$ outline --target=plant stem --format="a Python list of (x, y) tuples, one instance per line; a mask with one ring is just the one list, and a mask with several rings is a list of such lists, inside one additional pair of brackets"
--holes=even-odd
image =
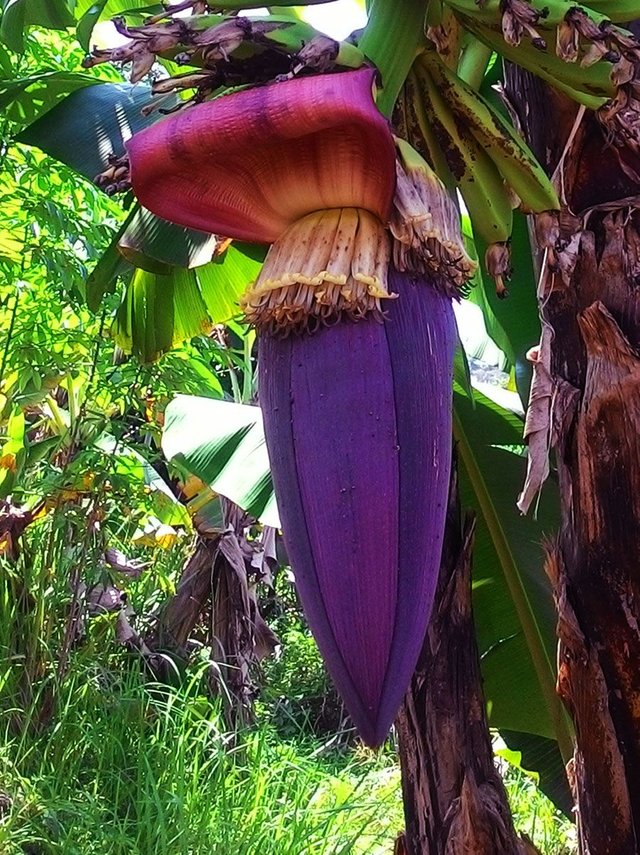
[(16, 286), (16, 289), (9, 327), (0, 365), (0, 387), (4, 378), (4, 374), (6, 367), (11, 342), (15, 325), (20, 292), (20, 288)]
[(377, 101), (380, 111), (387, 116), (391, 115), (397, 97), (408, 74), (419, 47), (424, 38), (424, 25), (427, 5), (425, 0), (372, 0), (368, 22), (358, 46), (375, 65), (381, 73), (383, 86), (378, 95)]

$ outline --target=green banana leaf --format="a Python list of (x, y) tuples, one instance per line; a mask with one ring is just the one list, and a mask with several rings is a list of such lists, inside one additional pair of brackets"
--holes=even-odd
[(266, 525), (280, 527), (262, 424), (262, 415), (259, 407), (190, 396), (178, 396), (167, 406), (162, 441), (162, 448), (168, 460), (184, 473), (193, 474), (214, 490), (229, 499)]
[(156, 216), (142, 207), (137, 207), (131, 219), (122, 233), (118, 242), (118, 248), (121, 254), (134, 266), (153, 273), (169, 274), (171, 267), (191, 268), (201, 266), (211, 261), (218, 243), (214, 235), (178, 226)]
[[(18, 137), (18, 141), (38, 147), (54, 158), (64, 163), (86, 178), (92, 179), (107, 166), (109, 154), (123, 155), (125, 141), (137, 132), (162, 118), (162, 114), (155, 110), (149, 114), (142, 113), (142, 108), (158, 102), (151, 93), (150, 87), (142, 84), (110, 83), (100, 83), (78, 89), (23, 130)], [(170, 98), (162, 103), (163, 107), (169, 108), (177, 104), (177, 99)]]
[(121, 237), (135, 213), (135, 208), (130, 214), (115, 234), (108, 246), (94, 266), (85, 283), (85, 292), (87, 305), (90, 310), (96, 312), (99, 308), (105, 294), (115, 293), (118, 277), (126, 275), (131, 272), (131, 268), (119, 250), (119, 242)]
[(198, 335), (209, 333), (214, 325), (228, 321), (239, 313), (238, 298), (258, 274), (263, 260), (264, 250), (246, 245), (230, 245), (223, 254), (204, 266), (194, 269), (170, 268), (167, 274), (158, 274), (137, 268), (128, 285), (112, 326), (112, 334), (117, 344), (125, 353), (133, 354), (142, 362), (154, 361), (173, 347)]
[(32, 25), (58, 30), (64, 30), (74, 25), (75, 21), (71, 10), (71, 6), (62, 0), (8, 0), (4, 6), (0, 23), (0, 38), (10, 49), (18, 53), (22, 53), (24, 49), (24, 33), (26, 28)]
[(565, 764), (555, 741), (534, 735), (501, 729), (500, 735), (510, 750), (518, 752), (520, 756), (519, 767), (526, 771), (534, 771), (539, 777), (539, 787), (551, 801), (571, 819), (574, 819), (573, 809), (574, 805), (568, 784), (565, 769)]
[(526, 458), (522, 453), (522, 421), (476, 391), (474, 408), (463, 392), (455, 392), (454, 431), (459, 451), (462, 504), (477, 510), (478, 522), (474, 556), (474, 612), (491, 725), (557, 740), (564, 756), (570, 754), (572, 737), (563, 708), (555, 692), (555, 612), (543, 565), (542, 538), (553, 533), (558, 524), (558, 506), (552, 483), (546, 487), (535, 516), (522, 517), (514, 505), (526, 472)]

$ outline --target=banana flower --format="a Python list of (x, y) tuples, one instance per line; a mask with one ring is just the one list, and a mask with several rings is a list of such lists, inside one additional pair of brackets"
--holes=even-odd
[(332, 677), (364, 741), (375, 747), (384, 741), (415, 668), (433, 602), (444, 529), (451, 459), (451, 395), (455, 324), (445, 279), (464, 280), (473, 268), (461, 245), (456, 210), (437, 199), (429, 210), (420, 193), (447, 195), (427, 180), (428, 166), (397, 165), (394, 137), (374, 101), (375, 71), (366, 67), (355, 71), (299, 78), (236, 92), (184, 110), (135, 135), (128, 143), (132, 186), (141, 203), (159, 216), (185, 226), (271, 246), (259, 278), (243, 297), (244, 311), (259, 333), (259, 392), (274, 483), (287, 549), (308, 621)]

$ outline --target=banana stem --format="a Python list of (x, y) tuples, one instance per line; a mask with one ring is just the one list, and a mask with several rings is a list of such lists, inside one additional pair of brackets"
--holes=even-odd
[(424, 38), (424, 25), (427, 3), (423, 0), (372, 0), (370, 6), (369, 19), (358, 45), (365, 55), (376, 65), (382, 76), (382, 88), (378, 94), (377, 103), (380, 110), (385, 116), (390, 116), (399, 93), (412, 65), (420, 45)]
[(457, 71), (458, 76), (475, 90), (479, 90), (487, 70), (493, 51), (491, 48), (484, 44), (474, 37), (470, 37), (462, 52)]

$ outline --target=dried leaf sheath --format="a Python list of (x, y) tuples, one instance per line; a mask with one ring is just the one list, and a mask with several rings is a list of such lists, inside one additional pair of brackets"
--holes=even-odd
[(364, 740), (372, 746), (383, 742), (411, 677), (429, 616), (440, 556), (451, 452), (451, 371), (455, 327), (449, 300), (403, 274), (391, 273), (399, 299), (388, 307), (388, 319), (383, 325), (371, 318), (324, 328), (312, 336), (260, 337), (260, 394), (275, 486), (288, 550), (307, 617), (333, 678)]

